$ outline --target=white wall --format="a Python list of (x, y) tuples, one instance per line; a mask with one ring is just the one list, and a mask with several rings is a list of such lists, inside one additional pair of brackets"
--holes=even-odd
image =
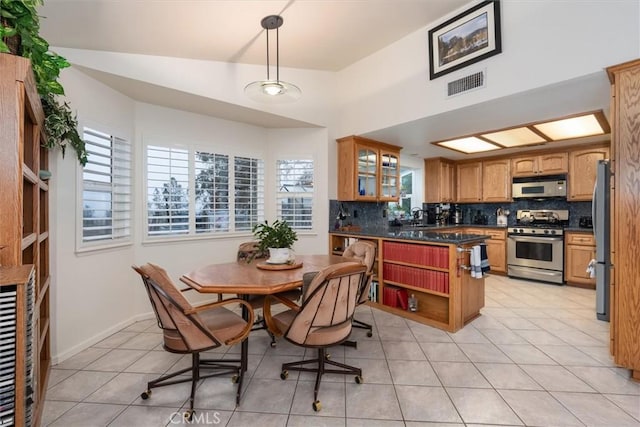
[[(437, 79), (429, 80), (428, 47), (428, 26), (373, 54), (338, 73), (337, 114), (331, 132), (340, 136), (362, 134), (522, 92), (597, 73), (603, 73), (607, 66), (637, 58), (640, 51), (640, 4), (637, 0), (603, 1), (570, 0), (566, 1), (507, 0), (501, 2), (502, 42), (502, 53)], [(487, 70), (487, 86), (481, 90), (473, 91), (461, 96), (446, 98), (446, 85), (449, 81), (483, 69)], [(335, 198), (336, 191), (335, 146), (334, 142), (332, 168), (329, 172), (330, 197)], [(451, 18), (469, 7), (465, 6), (452, 14)]]
[[(58, 150), (50, 153), (50, 167), (53, 175), (50, 182), (51, 274), (51, 328), (53, 360), (66, 358), (119, 328), (140, 312), (139, 294), (131, 285), (131, 266), (134, 250), (131, 246), (88, 254), (75, 254), (77, 214), (76, 190), (78, 183), (79, 165), (73, 150), (69, 149), (64, 160)], [(64, 70), (61, 80), (73, 109), (77, 110), (80, 124), (95, 125), (112, 130), (125, 138), (134, 138), (134, 103), (129, 99), (73, 69)]]
[[(133, 101), (72, 69), (65, 74), (62, 82), (75, 109), (79, 110), (80, 123), (108, 130), (133, 142), (134, 154), (134, 242), (130, 246), (79, 254), (75, 252), (76, 226), (79, 216), (75, 209), (79, 167), (72, 151), (64, 160), (54, 151), (52, 158), (51, 204), (52, 252), (52, 352), (54, 363), (68, 357), (126, 325), (151, 313), (147, 297), (131, 265), (153, 262), (163, 266), (176, 281), (181, 274), (210, 263), (228, 262), (235, 259), (238, 243), (252, 239), (250, 232), (221, 237), (195, 240), (149, 242), (144, 236), (145, 231), (144, 144), (163, 143), (194, 144), (204, 149), (219, 148), (232, 154), (264, 158), (267, 175), (266, 192), (267, 207), (266, 218), (275, 219), (274, 187), (275, 159), (300, 155), (314, 159), (316, 171), (314, 217), (316, 227), (311, 233), (301, 233), (294, 247), (297, 253), (317, 253), (319, 248), (327, 248), (326, 217), (328, 211), (327, 188), (327, 135), (324, 129), (287, 129), (267, 130), (263, 128)], [(194, 300), (206, 299), (193, 294)]]

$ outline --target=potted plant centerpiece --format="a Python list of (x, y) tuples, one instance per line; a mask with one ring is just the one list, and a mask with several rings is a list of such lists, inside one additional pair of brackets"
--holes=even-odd
[(292, 246), (297, 239), (297, 234), (285, 220), (276, 220), (270, 225), (266, 220), (262, 223), (256, 224), (253, 228), (253, 234), (258, 240), (258, 249), (265, 254), (268, 249), (270, 257), (268, 263), (278, 264), (293, 263), (295, 256), (292, 250)]

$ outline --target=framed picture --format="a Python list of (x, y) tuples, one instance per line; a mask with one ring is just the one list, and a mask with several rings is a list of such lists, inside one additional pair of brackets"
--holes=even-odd
[(431, 80), (502, 52), (501, 51), (500, 11), (499, 1), (485, 1), (428, 31), (429, 39), (429, 68)]

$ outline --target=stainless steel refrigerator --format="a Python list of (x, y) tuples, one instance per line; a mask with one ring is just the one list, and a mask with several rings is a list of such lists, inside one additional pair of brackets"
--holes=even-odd
[(609, 301), (610, 297), (610, 271), (611, 267), (610, 254), (610, 183), (611, 173), (609, 160), (599, 160), (597, 166), (597, 175), (592, 206), (593, 227), (596, 244), (596, 262), (595, 266), (596, 286), (596, 313), (599, 320), (609, 321), (610, 312), (610, 305)]

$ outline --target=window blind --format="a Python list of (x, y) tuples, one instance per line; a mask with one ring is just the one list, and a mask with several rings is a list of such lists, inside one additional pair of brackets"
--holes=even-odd
[(126, 140), (89, 128), (83, 128), (83, 137), (88, 154), (87, 164), (83, 167), (82, 178), (82, 242), (111, 241), (125, 241), (131, 238), (132, 197), (131, 145)]
[(312, 216), (313, 212), (314, 182), (314, 169), (312, 160), (305, 160), (297, 159), (295, 160), (277, 160), (276, 166), (277, 182), (277, 217), (282, 220), (286, 220), (293, 229), (304, 230), (309, 230), (313, 228)]

